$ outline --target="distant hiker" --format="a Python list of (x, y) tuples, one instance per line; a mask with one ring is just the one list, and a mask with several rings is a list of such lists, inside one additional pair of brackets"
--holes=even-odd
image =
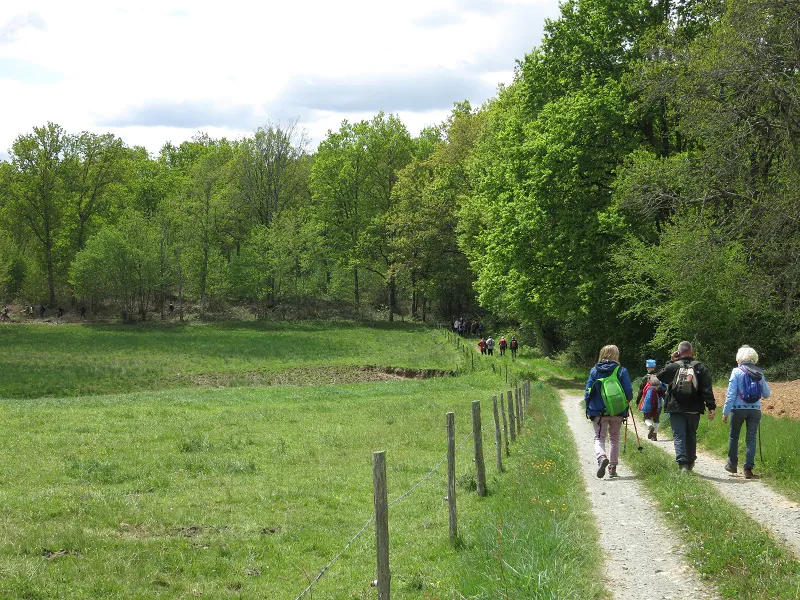
[(493, 351), (495, 343), (494, 339), (490, 336), (486, 339), (486, 346), (487, 354), (489, 355), (493, 355)]
[(498, 343), (499, 350), (500, 352), (500, 356), (504, 356), (507, 347), (507, 343), (505, 337), (503, 336), (502, 335)]
[(743, 471), (746, 479), (759, 478), (753, 471), (756, 449), (757, 434), (761, 419), (761, 398), (770, 398), (771, 392), (763, 372), (757, 365), (759, 355), (752, 347), (745, 345), (738, 350), (736, 357), (737, 367), (732, 370), (729, 380), (723, 411), (722, 423), (727, 423), (730, 417), (730, 427), (728, 451), (728, 459), (724, 470), (736, 474), (738, 465), (738, 443), (742, 424), (746, 424), (746, 451)]
[(512, 357), (512, 359), (515, 359), (517, 355), (518, 343), (515, 336), (512, 336), (509, 346), (511, 351)]
[(716, 407), (712, 386), (712, 376), (704, 364), (693, 359), (694, 352), (691, 342), (682, 341), (672, 356), (672, 361), (666, 365), (657, 373), (650, 376), (651, 385), (656, 385), (659, 381), (668, 385), (664, 411), (669, 414), (673, 435), (676, 460), (682, 473), (687, 473), (693, 470), (696, 457), (697, 431), (701, 415), (707, 408), (709, 421), (713, 420)]
[(44, 305), (40, 305), (39, 314), (40, 318), (44, 318), (46, 310), (45, 306)]
[(64, 309), (61, 307), (59, 307), (57, 311), (57, 318), (60, 319), (63, 317), (64, 313)]
[(85, 319), (86, 317), (86, 310), (85, 306), (82, 305), (80, 308), (80, 314), (82, 319)]
[[(616, 478), (619, 453), (621, 427), (628, 414), (628, 407), (633, 395), (631, 381), (627, 370), (619, 364), (619, 348), (614, 345), (606, 345), (600, 351), (597, 364), (591, 369), (585, 388), (584, 397), (587, 418), (591, 419), (594, 427), (595, 451), (598, 465), (597, 478), (604, 478), (607, 467), (611, 478)], [(610, 442), (610, 453), (606, 455), (606, 436)]]
[(660, 417), (663, 407), (667, 386), (660, 382), (656, 385), (652, 385), (649, 380), (649, 376), (655, 372), (657, 362), (653, 359), (647, 359), (646, 362), (647, 375), (643, 376), (640, 381), (636, 404), (639, 411), (643, 413), (644, 421), (648, 428), (648, 439), (657, 441), (657, 433), (659, 426)]
[(0, 312), (0, 320), (5, 321), (10, 321), (9, 310), (7, 306), (4, 306)]
[(174, 307), (175, 308), (173, 303), (170, 303), (169, 306), (169, 311), (171, 315), (174, 311)]
[(486, 353), (487, 344), (485, 339), (481, 338), (477, 344), (480, 350), (481, 355)]

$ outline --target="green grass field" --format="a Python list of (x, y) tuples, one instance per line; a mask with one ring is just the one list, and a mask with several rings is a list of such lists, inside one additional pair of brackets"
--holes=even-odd
[(172, 325), (152, 324), (129, 326), (24, 324), (0, 327), (0, 397), (81, 396), (91, 394), (126, 393), (131, 391), (172, 389), (177, 387), (267, 385), (278, 383), (312, 383), (321, 376), (327, 379), (353, 380), (352, 369), (369, 365), (453, 370), (463, 357), (432, 330), (420, 327), (385, 324), (366, 326), (343, 322), (335, 325), (309, 322), (281, 325), (258, 323)]
[[(295, 598), (369, 521), (372, 514), (372, 452), (385, 449), (390, 502), (419, 483), (446, 456), (445, 412), (455, 411), (460, 542), (455, 548), (449, 543), (445, 464), (389, 510), (393, 598), (475, 598), (520, 597), (603, 598), (596, 537), (579, 480), (574, 447), (553, 442), (564, 438), (566, 425), (553, 389), (536, 385), (532, 413), (501, 474), (494, 467), (494, 429), (483, 430), (490, 496), (479, 499), (474, 491), (470, 406), (481, 399), (484, 424), (491, 424), (491, 396), (508, 387), (486, 359), (477, 359), (475, 371), (458, 377), (338, 384), (312, 385), (316, 373), (374, 365), (463, 371), (469, 361), (437, 332), (413, 327), (368, 327), (349, 324), (300, 324), (276, 327), (215, 325), (185, 327), (29, 326), (2, 328), (3, 358), (0, 453), (0, 598)], [(368, 525), (314, 587), (308, 598), (376, 598), (374, 529)], [(271, 386), (256, 378), (236, 383), (250, 373), (283, 373)], [(177, 379), (176, 374), (189, 372), (197, 378)]]

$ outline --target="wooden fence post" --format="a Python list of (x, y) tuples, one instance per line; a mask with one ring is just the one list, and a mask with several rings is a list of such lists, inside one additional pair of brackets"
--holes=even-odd
[(482, 444), (482, 434), (480, 406), (480, 401), (472, 401), (473, 436), (475, 455), (477, 490), (478, 496), (482, 497), (486, 495), (486, 483), (485, 468)]
[(508, 380), (508, 367), (509, 366), (505, 365), (505, 381), (507, 384)]
[(517, 433), (521, 434), (522, 423), (523, 419), (521, 408), (519, 388), (515, 388), (514, 393), (515, 403), (517, 422)]
[(522, 392), (521, 388), (516, 388), (515, 393), (516, 402), (518, 409), (518, 421), (520, 428), (524, 420), (524, 413), (522, 405)]
[(377, 555), (377, 587), (379, 600), (389, 600), (390, 596), (389, 544), (388, 529), (388, 493), (386, 475), (385, 451), (373, 452), (373, 473), (376, 543)]
[(499, 402), (502, 416), (503, 424), (503, 431), (505, 442), (505, 447), (506, 455), (509, 456), (510, 452), (508, 434), (508, 430), (506, 413), (504, 397), (504, 393), (501, 391), (499, 398)]
[(456, 480), (455, 457), (456, 451), (454, 413), (449, 411), (446, 415), (447, 430), (448, 490), (449, 524), (449, 537), (452, 543), (457, 539), (457, 523), (456, 500)]
[(516, 440), (515, 410), (512, 395), (512, 390), (507, 390), (507, 398), (509, 423), (509, 427), (512, 443)]
[(496, 458), (496, 461), (498, 472), (503, 472), (502, 459), (502, 439), (500, 426), (497, 396), (492, 396), (493, 411), (493, 415), (495, 427)]

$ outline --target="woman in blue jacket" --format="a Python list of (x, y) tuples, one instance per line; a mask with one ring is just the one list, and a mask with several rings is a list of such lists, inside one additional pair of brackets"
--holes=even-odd
[[(629, 403), (633, 396), (631, 381), (627, 370), (619, 365), (619, 348), (614, 345), (607, 345), (602, 348), (599, 355), (597, 364), (591, 369), (585, 389), (584, 397), (587, 418), (592, 420), (594, 428), (595, 451), (598, 464), (597, 478), (604, 478), (607, 466), (609, 471), (609, 478), (617, 477), (617, 468), (619, 453), (621, 427), (627, 416), (628, 411), (627, 407), (620, 413), (616, 415), (608, 415), (601, 393), (602, 384), (601, 379), (611, 376), (618, 366), (617, 376), (626, 398)], [(610, 454), (606, 455), (606, 436), (610, 441)]]
[(757, 434), (761, 418), (761, 398), (768, 398), (771, 392), (762, 370), (757, 366), (758, 354), (752, 347), (745, 345), (738, 350), (736, 357), (737, 367), (732, 370), (729, 380), (723, 412), (723, 423), (727, 423), (730, 416), (730, 427), (728, 457), (724, 470), (736, 474), (738, 465), (738, 444), (742, 424), (746, 425), (746, 453), (743, 471), (746, 479), (759, 478), (753, 472), (756, 449)]

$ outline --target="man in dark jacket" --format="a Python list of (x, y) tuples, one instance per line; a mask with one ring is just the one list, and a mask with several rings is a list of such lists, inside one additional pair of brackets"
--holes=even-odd
[[(681, 341), (671, 360), (662, 370), (651, 376), (651, 383), (655, 385), (659, 381), (668, 385), (664, 411), (669, 414), (673, 433), (676, 460), (682, 472), (692, 471), (696, 458), (697, 431), (701, 415), (708, 408), (708, 420), (713, 420), (716, 407), (712, 386), (711, 374), (703, 364), (693, 359), (693, 347), (689, 341)], [(682, 368), (691, 370), (681, 382), (677, 381), (679, 372)]]

